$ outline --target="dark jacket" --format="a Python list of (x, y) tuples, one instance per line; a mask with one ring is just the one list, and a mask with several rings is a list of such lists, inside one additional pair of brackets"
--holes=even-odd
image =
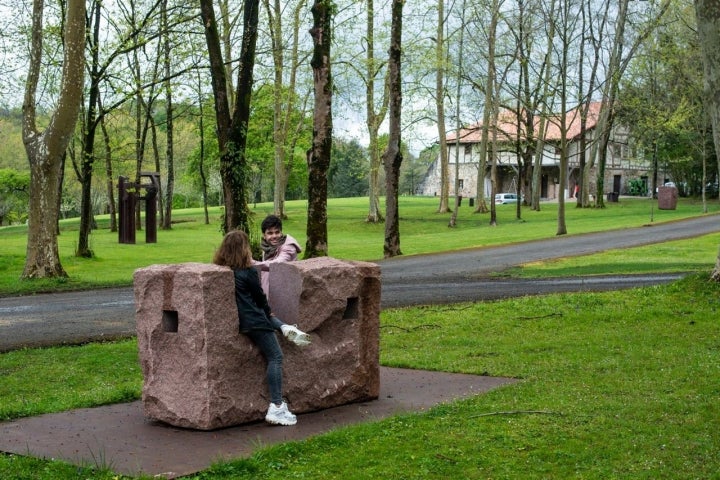
[(275, 330), (269, 319), (271, 312), (266, 296), (262, 289), (258, 272), (253, 266), (248, 268), (239, 270), (234, 270), (235, 292), (236, 301), (239, 317), (239, 326), (240, 332), (247, 332), (251, 330)]

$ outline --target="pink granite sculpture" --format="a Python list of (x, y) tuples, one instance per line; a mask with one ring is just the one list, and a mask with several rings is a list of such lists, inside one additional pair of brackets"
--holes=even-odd
[(676, 187), (670, 186), (659, 186), (658, 189), (658, 209), (663, 210), (675, 210), (677, 205), (678, 197), (678, 191)]
[[(263, 419), (269, 402), (265, 382), (265, 361), (249, 339), (239, 332), (232, 271), (212, 264), (186, 263), (171, 265), (155, 265), (135, 271), (134, 283), (138, 343), (143, 375), (143, 407), (147, 417), (179, 427), (209, 430)], [(301, 348), (279, 336), (284, 354), (284, 394), (293, 412), (300, 413), (378, 398), (379, 390), (379, 344), (380, 270), (377, 265), (363, 262), (349, 262), (326, 257), (283, 264), (272, 264), (270, 272), (270, 287), (274, 293), (273, 312), (287, 323), (294, 324), (311, 335), (312, 345)]]

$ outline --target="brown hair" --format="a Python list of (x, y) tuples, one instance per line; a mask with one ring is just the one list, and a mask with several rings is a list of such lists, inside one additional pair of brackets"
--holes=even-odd
[(253, 262), (249, 239), (246, 233), (240, 230), (235, 230), (226, 234), (221, 244), (214, 255), (213, 262), (215, 264), (229, 267), (233, 269), (243, 269), (252, 266)]

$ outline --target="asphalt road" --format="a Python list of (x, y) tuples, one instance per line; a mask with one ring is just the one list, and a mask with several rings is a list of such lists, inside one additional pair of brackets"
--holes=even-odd
[[(382, 308), (427, 304), (441, 304), (498, 299), (516, 296), (561, 292), (610, 290), (670, 282), (682, 275), (640, 275), (528, 280), (491, 278), (491, 274), (523, 263), (561, 257), (584, 255), (610, 249), (621, 249), (720, 232), (720, 215), (708, 215), (699, 218), (608, 232), (559, 237), (499, 247), (491, 247), (437, 254), (400, 257), (379, 261), (382, 271)], [(0, 352), (26, 347), (81, 343), (93, 340), (122, 338), (135, 335), (134, 302), (132, 287), (0, 298)], [(710, 266), (715, 259), (709, 259)]]

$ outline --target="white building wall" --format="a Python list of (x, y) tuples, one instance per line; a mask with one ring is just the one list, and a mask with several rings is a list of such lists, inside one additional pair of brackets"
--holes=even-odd
[[(465, 197), (477, 197), (477, 181), (479, 165), (479, 144), (471, 144), (471, 148), (467, 149), (464, 145), (460, 144), (460, 155), (457, 156), (456, 144), (448, 145), (449, 154), (448, 179), (449, 185), (449, 196), (455, 196), (456, 157), (459, 158), (458, 176), (462, 184), (459, 194)], [(435, 196), (440, 194), (441, 188), (440, 182), (441, 176), (440, 160), (439, 156), (429, 168), (423, 183), (418, 187), (418, 195)], [(497, 166), (513, 168), (515, 172), (513, 176), (517, 177), (517, 156), (515, 152), (507, 151), (499, 151)], [(559, 160), (553, 145), (545, 145), (542, 160), (542, 167), (558, 165)], [(490, 171), (490, 165), (488, 162), (487, 171), (484, 180), (484, 187), (485, 195), (489, 196), (491, 188)], [(498, 185), (499, 191), (509, 191), (509, 185)]]

